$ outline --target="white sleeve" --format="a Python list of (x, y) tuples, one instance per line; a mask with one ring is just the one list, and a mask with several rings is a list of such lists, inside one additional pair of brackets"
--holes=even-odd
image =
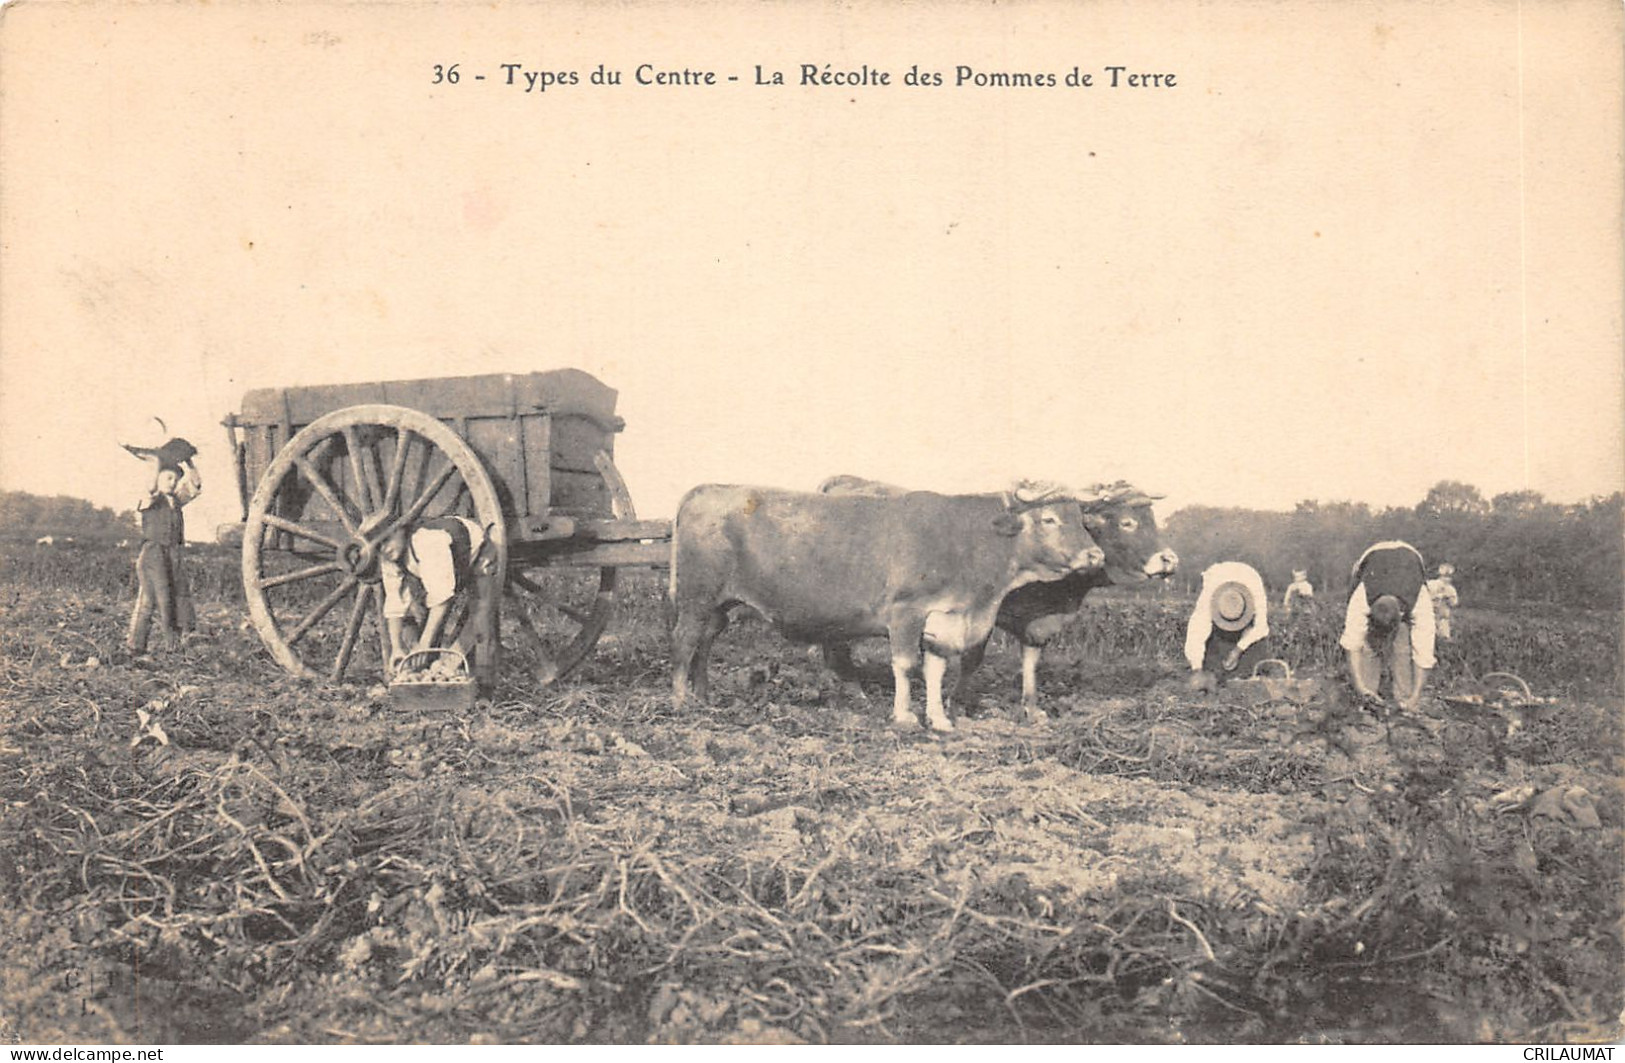
[(1365, 587), (1362, 581), (1355, 589), (1349, 600), (1346, 612), (1344, 628), (1339, 641), (1340, 646), (1351, 653), (1365, 647), (1368, 628), (1369, 610)]
[(202, 491), (201, 477), (193, 463), (189, 461), (183, 467), (183, 472), (175, 493), (175, 498), (178, 505), (183, 506), (194, 500)]
[(1256, 603), (1255, 621), (1243, 632), (1237, 643), (1237, 651), (1243, 651), (1270, 635), (1270, 631), (1267, 619), (1268, 601), (1267, 592), (1261, 578), (1256, 571), (1249, 569), (1245, 582)]
[(412, 545), (417, 561), (417, 573), (424, 587), (427, 608), (432, 609), (451, 600), (456, 593), (456, 578), (450, 533), (435, 529), (421, 529), (412, 537)]
[(398, 564), (380, 559), (379, 569), (384, 595), (383, 615), (387, 619), (402, 619), (408, 614), (408, 602), (405, 590), (405, 574)]
[(1435, 644), (1436, 634), (1434, 609), (1431, 595), (1425, 584), (1421, 589), (1415, 606), (1412, 611), (1411, 636), (1412, 659), (1415, 666), (1426, 669), (1435, 667)]
[(1184, 650), (1185, 656), (1192, 670), (1200, 670), (1202, 666), (1206, 645), (1212, 629), (1211, 606), (1211, 585), (1205, 584), (1188, 622)]

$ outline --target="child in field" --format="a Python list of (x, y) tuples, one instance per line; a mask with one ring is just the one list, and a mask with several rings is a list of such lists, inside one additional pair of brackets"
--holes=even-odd
[(127, 636), (127, 648), (135, 655), (145, 654), (155, 613), (166, 642), (173, 642), (195, 628), (195, 614), (182, 560), (185, 536), (182, 508), (202, 493), (201, 479), (190, 457), (196, 452), (187, 444), (188, 455), (176, 461), (166, 460), (181, 451), (171, 451), (160, 457), (153, 487), (135, 506), (141, 523), (142, 544), (136, 560), (139, 589)]
[(1437, 577), (1426, 584), (1434, 605), (1436, 634), (1439, 639), (1448, 641), (1452, 640), (1452, 616), (1454, 608), (1459, 604), (1458, 592), (1453, 583), (1454, 566), (1448, 563), (1443, 563), (1438, 566)]
[(1312, 611), (1315, 594), (1312, 584), (1308, 581), (1308, 570), (1293, 570), (1291, 582), (1287, 588), (1282, 603), (1284, 612), (1289, 616), (1302, 612)]

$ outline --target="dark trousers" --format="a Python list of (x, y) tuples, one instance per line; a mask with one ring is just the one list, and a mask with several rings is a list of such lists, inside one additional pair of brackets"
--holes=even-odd
[(1242, 653), (1236, 667), (1227, 671), (1224, 667), (1224, 660), (1239, 642), (1243, 632), (1226, 632), (1215, 626), (1205, 645), (1202, 670), (1217, 677), (1221, 685), (1233, 678), (1250, 678), (1258, 662), (1271, 658), (1268, 637), (1255, 642)]
[(183, 570), (179, 547), (149, 541), (143, 544), (136, 561), (139, 589), (127, 636), (127, 647), (134, 653), (145, 653), (153, 621), (156, 616), (160, 630), (170, 637), (176, 637), (195, 628), (195, 611)]

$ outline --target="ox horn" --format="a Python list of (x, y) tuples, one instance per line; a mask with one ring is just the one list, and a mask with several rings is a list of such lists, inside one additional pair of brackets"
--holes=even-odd
[(1137, 506), (1149, 504), (1166, 496), (1150, 494), (1139, 489), (1126, 481), (1121, 480), (1111, 484), (1096, 484), (1078, 495), (1078, 501), (1086, 506), (1117, 505)]
[(1061, 497), (1071, 497), (1072, 493), (1061, 485), (1052, 481), (1021, 480), (1010, 493), (1015, 503), (1024, 506), (1038, 505)]

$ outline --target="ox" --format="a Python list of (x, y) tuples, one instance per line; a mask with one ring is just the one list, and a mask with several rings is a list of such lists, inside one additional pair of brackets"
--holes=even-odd
[[(1122, 481), (1109, 485), (1098, 485), (1079, 494), (1084, 523), (1105, 555), (1105, 568), (1079, 569), (1058, 580), (1030, 584), (1013, 590), (999, 606), (995, 624), (1015, 637), (1022, 648), (1022, 711), (1029, 723), (1043, 718), (1037, 703), (1037, 667), (1044, 647), (1056, 637), (1080, 608), (1088, 591), (1111, 584), (1133, 584), (1173, 575), (1179, 562), (1173, 551), (1162, 546), (1151, 503), (1157, 499)], [(824, 480), (818, 492), (835, 496), (894, 497), (907, 493), (904, 488), (845, 474)], [(983, 661), (987, 640), (965, 647), (956, 697), (962, 703), (968, 699), (970, 677)], [(825, 645), (825, 661), (845, 679), (857, 678), (849, 644), (835, 643)]]
[(928, 721), (936, 731), (952, 731), (940, 690), (948, 659), (988, 639), (1001, 600), (1012, 589), (1035, 581), (1059, 579), (1077, 568), (1100, 566), (1104, 558), (1087, 534), (1076, 501), (1054, 490), (1025, 485), (1008, 495), (948, 496), (920, 491), (893, 497), (834, 496), (758, 487), (707, 485), (690, 490), (680, 504), (674, 521), (670, 597), (675, 613), (672, 632), (674, 697), (680, 705), (692, 694), (703, 702), (708, 692), (707, 662), (712, 642), (727, 626), (730, 608), (742, 604), (754, 609), (793, 642), (831, 643), (884, 634), (889, 638), (895, 684), (893, 722), (904, 729), (918, 726), (910, 701), (910, 673), (923, 665)]

